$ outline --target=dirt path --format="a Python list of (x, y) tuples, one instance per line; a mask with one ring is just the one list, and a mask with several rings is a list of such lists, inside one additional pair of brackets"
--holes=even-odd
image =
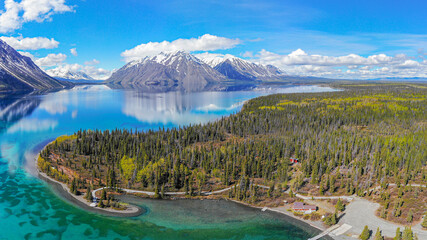
[[(125, 192), (128, 193), (140, 193), (152, 196), (156, 193), (155, 192), (139, 190), (134, 190), (130, 189), (120, 188), (120, 190)], [(210, 195), (225, 192), (234, 188), (234, 184), (233, 186), (219, 190), (214, 191), (210, 192), (202, 192), (202, 195)], [(183, 192), (165, 192), (165, 195), (184, 195), (187, 193)], [(107, 187), (102, 187), (104, 188), (99, 188), (92, 191), (92, 196), (95, 197), (96, 197), (96, 192), (100, 191), (104, 189), (107, 189)]]
[(350, 196), (306, 196), (299, 194), (295, 194), (296, 197), (306, 200), (321, 200), (336, 199), (340, 199), (349, 201), (349, 202), (353, 200), (355, 196), (354, 195)]

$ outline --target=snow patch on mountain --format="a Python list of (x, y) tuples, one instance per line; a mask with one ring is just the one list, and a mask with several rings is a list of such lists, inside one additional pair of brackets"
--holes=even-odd
[(223, 62), (224, 56), (223, 54), (219, 54), (204, 52), (205, 53), (195, 54), (195, 58), (196, 57), (213, 68), (220, 63)]
[(53, 68), (55, 69), (50, 69), (45, 71), (51, 76), (56, 78), (72, 80), (94, 80), (94, 78), (93, 78), (87, 74), (81, 71), (74, 72), (61, 68)]
[(145, 64), (149, 62), (154, 62), (165, 66), (169, 66), (173, 65), (178, 62), (185, 61), (183, 60), (189, 61), (193, 61), (199, 63), (203, 63), (199, 59), (192, 55), (184, 51), (175, 51), (173, 52), (163, 52), (157, 55), (151, 57), (147, 57), (130, 62), (124, 67), (128, 68), (132, 67), (136, 65), (141, 65)]
[[(214, 68), (223, 74), (230, 77), (230, 74), (234, 75), (239, 74), (248, 76), (250, 78), (278, 78), (287, 74), (276, 67), (271, 65), (264, 65), (251, 62), (240, 58), (230, 54), (217, 54), (205, 52), (205, 53), (196, 54), (196, 57), (210, 66)], [(233, 74), (230, 72), (234, 72)]]

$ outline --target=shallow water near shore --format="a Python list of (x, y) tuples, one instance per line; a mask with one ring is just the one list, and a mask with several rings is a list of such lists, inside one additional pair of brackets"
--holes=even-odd
[(255, 97), (272, 93), (312, 92), (329, 91), (333, 89), (314, 86), (286, 86), (282, 88), (243, 92), (169, 93), (143, 93), (136, 91), (111, 90), (103, 86), (81, 86), (73, 89), (42, 95), (11, 95), (0, 99), (0, 240), (5, 239), (306, 239), (319, 231), (285, 216), (273, 213), (265, 212), (228, 201), (188, 200), (163, 201), (126, 197), (126, 200), (146, 210), (141, 216), (125, 218), (103, 216), (80, 208), (63, 199), (47, 184), (34, 176), (34, 157), (43, 146), (60, 135), (71, 134), (80, 129), (103, 129), (126, 128), (140, 131), (145, 130), (208, 122), (240, 110), (245, 101)]

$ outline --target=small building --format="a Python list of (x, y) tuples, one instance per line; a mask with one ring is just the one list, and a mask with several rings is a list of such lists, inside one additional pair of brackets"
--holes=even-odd
[(292, 164), (300, 162), (299, 161), (299, 159), (295, 158), (290, 158), (290, 163)]
[(293, 211), (300, 212), (305, 214), (309, 214), (313, 212), (317, 211), (317, 206), (311, 205), (306, 205), (302, 202), (294, 202), (293, 207), (292, 206)]

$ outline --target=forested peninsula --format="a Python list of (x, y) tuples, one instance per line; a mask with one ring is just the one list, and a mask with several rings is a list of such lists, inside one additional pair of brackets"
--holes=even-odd
[[(38, 159), (39, 169), (57, 180), (68, 184), (75, 194), (86, 194), (89, 200), (91, 190), (107, 186), (111, 195), (123, 188), (153, 191), (156, 198), (166, 197), (165, 192), (184, 192), (187, 197), (201, 196), (205, 192), (231, 187), (229, 191), (222, 192), (219, 197), (237, 200), (260, 206), (279, 205), (285, 201), (295, 201), (295, 193), (307, 196), (324, 196), (357, 195), (380, 203), (379, 217), (398, 223), (409, 223), (420, 220), (424, 214), (427, 195), (425, 188), (427, 149), (427, 86), (422, 84), (335, 83), (331, 85), (344, 91), (325, 93), (276, 94), (249, 100), (239, 112), (210, 123), (184, 126), (177, 128), (142, 131), (119, 129), (102, 131), (98, 130), (81, 130), (69, 136), (62, 136), (44, 148)], [(410, 184), (418, 184), (422, 187), (411, 187)], [(261, 185), (270, 187), (261, 189)]]

